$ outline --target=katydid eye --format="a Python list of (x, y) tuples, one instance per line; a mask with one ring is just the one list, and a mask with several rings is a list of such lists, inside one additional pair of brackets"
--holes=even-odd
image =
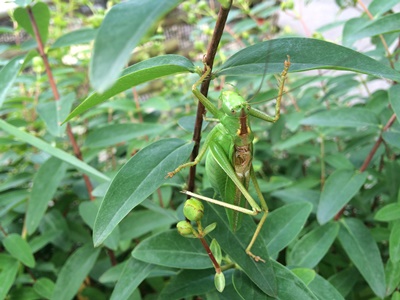
[(231, 111), (232, 114), (235, 114), (235, 110), (233, 108)]

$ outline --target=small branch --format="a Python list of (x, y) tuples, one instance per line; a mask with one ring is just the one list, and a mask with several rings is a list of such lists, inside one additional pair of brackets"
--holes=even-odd
[[(226, 22), (229, 12), (230, 8), (224, 9), (221, 5), (218, 15), (212, 38), (208, 46), (207, 52), (204, 60), (207, 65), (212, 69), (213, 64), (215, 56), (217, 52), (218, 47)], [(201, 102), (199, 101), (197, 109), (196, 119), (193, 137), (193, 141), (196, 142), (191, 155), (191, 161), (194, 161), (198, 154), (200, 145), (201, 135), (201, 131), (203, 119), (205, 112), (205, 108)], [(194, 191), (195, 184), (196, 166), (192, 166), (189, 171), (188, 188), (186, 188), (190, 191)], [(207, 97), (210, 82), (209, 78), (202, 82), (201, 86), (200, 91), (203, 95)]]
[[(33, 14), (32, 9), (29, 5), (27, 8), (28, 13), (33, 29), (36, 41), (38, 45), (38, 50), (41, 57), (44, 63), (49, 82), (51, 88), (56, 101), (60, 101), (60, 96), (57, 88), (47, 56), (44, 50), (44, 47), (36, 21)], [(72, 145), (75, 156), (82, 161), (82, 154), (73, 134), (69, 122), (66, 129), (68, 137)], [(83, 177), (90, 199), (94, 200), (92, 193), (93, 187), (87, 175), (83, 173)]]
[[(360, 172), (364, 172), (367, 168), (375, 154), (377, 150), (383, 141), (382, 133), (386, 131), (392, 126), (396, 119), (396, 115), (394, 113), (384, 127), (373, 147), (366, 158), (359, 170)], [(336, 221), (341, 217), (345, 210), (345, 206), (335, 215), (334, 220), (336, 220)]]
[(363, 164), (360, 168), (360, 172), (364, 172), (367, 168), (373, 157), (380, 145), (383, 141), (382, 133), (388, 130), (393, 124), (396, 119), (396, 115), (394, 114), (393, 114), (383, 129), (378, 139), (375, 143), (373, 147), (365, 160)]
[(204, 237), (201, 237), (199, 238), (209, 257), (212, 262), (215, 269), (216, 273), (220, 274), (221, 272), (221, 268), (217, 261), (216, 260)]

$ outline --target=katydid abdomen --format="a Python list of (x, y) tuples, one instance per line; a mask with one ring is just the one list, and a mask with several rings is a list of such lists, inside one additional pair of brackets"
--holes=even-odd
[[(219, 124), (209, 133), (212, 134), (214, 139), (212, 143), (210, 143), (210, 148), (206, 160), (206, 170), (208, 178), (212, 187), (220, 196), (222, 201), (232, 204), (236, 206), (245, 207), (247, 202), (238, 188), (236, 184), (232, 181), (218, 162), (216, 158), (215, 153), (226, 156), (235, 172), (238, 178), (246, 189), (248, 189), (250, 178), (250, 168), (252, 160), (252, 144), (241, 146), (236, 146), (234, 143), (234, 139), (227, 131), (223, 124)], [(231, 229), (235, 231), (240, 228), (242, 214), (234, 210), (226, 210)]]

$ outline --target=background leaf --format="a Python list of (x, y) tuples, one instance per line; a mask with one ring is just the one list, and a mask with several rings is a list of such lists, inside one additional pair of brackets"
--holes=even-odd
[(70, 32), (69, 32), (60, 37), (51, 45), (51, 49), (54, 49), (63, 47), (67, 47), (72, 45), (81, 44), (85, 44), (91, 42), (95, 37), (98, 31), (97, 29), (91, 28), (82, 28), (84, 29), (80, 29)]
[[(206, 294), (206, 293), (215, 291), (214, 281), (215, 269), (207, 269), (205, 270), (183, 270), (175, 277), (171, 281), (163, 290), (159, 298), (160, 300), (181, 299), (192, 296)], [(223, 295), (227, 294), (227, 286), (232, 285), (232, 277), (235, 270), (231, 269), (223, 272), (225, 277), (226, 283), (225, 291), (221, 294)]]
[(33, 136), (13, 126), (2, 120), (0, 120), (0, 129), (5, 131), (27, 143), (44, 151), (55, 157), (68, 163), (80, 170), (84, 173), (97, 178), (102, 181), (108, 181), (110, 180), (107, 176), (103, 174), (84, 162), (80, 160), (68, 153), (60, 149), (54, 147), (40, 139)]
[(56, 300), (67, 300), (72, 299), (79, 289), (82, 283), (85, 278), (89, 273), (93, 267), (95, 263), (100, 252), (100, 249), (94, 249), (92, 245), (86, 244), (74, 252), (67, 260), (61, 269), (59, 274), (55, 285), (53, 294), (51, 299)]
[(161, 134), (163, 130), (167, 130), (169, 127), (161, 124), (145, 123), (129, 123), (127, 124), (113, 124), (100, 127), (95, 130), (90, 132), (87, 137), (85, 141), (85, 146), (96, 147), (106, 147), (110, 146), (115, 145), (122, 142), (127, 142), (131, 140), (142, 136), (151, 135)]
[(131, 52), (154, 24), (164, 15), (180, 3), (180, 0), (162, 0), (150, 1), (132, 0), (114, 5), (106, 16), (96, 36), (89, 74), (91, 83), (97, 92), (102, 93), (112, 86), (119, 76), (123, 68), (128, 62)]
[(384, 206), (377, 211), (375, 215), (374, 219), (380, 221), (386, 221), (386, 222), (400, 219), (400, 204), (398, 203), (391, 203)]
[(5, 299), (7, 295), (9, 290), (12, 286), (16, 277), (19, 265), (18, 261), (13, 258), (10, 256), (3, 253), (0, 253), (0, 265), (2, 266), (0, 269), (0, 282), (2, 283), (0, 286), (0, 297), (1, 299)]
[(111, 97), (132, 87), (148, 81), (153, 80), (165, 76), (183, 72), (193, 72), (194, 67), (191, 61), (182, 56), (176, 55), (165, 55), (152, 58), (138, 63), (124, 70), (119, 79), (115, 79), (116, 83), (107, 90), (102, 90), (102, 93), (93, 93), (82, 102), (78, 107), (74, 109), (64, 122), (65, 122), (93, 107), (94, 106), (103, 102)]
[(377, 245), (369, 231), (361, 221), (357, 219), (342, 219), (338, 237), (341, 244), (351, 260), (368, 283), (371, 288), (378, 297), (383, 298), (385, 294), (385, 277), (382, 260)]
[(150, 273), (154, 266), (150, 264), (146, 263), (130, 258), (127, 262), (117, 283), (114, 289), (110, 299), (114, 299), (121, 300), (129, 299), (131, 295), (134, 291), (139, 285)]
[(346, 170), (337, 170), (328, 177), (321, 195), (320, 201), (317, 212), (317, 216), (318, 222), (322, 225), (326, 223), (334, 217), (351, 199), (359, 190), (364, 183), (368, 174), (365, 172), (360, 174), (358, 171)]
[[(50, 19), (50, 11), (46, 3), (42, 2), (37, 2), (31, 7), (33, 15), (37, 25), (42, 42), (45, 46), (48, 36), (48, 30)], [(18, 7), (14, 11), (13, 15), (15, 19), (21, 27), (25, 29), (33, 38), (35, 35), (29, 16), (27, 8)]]
[(277, 209), (270, 213), (262, 230), (261, 234), (267, 243), (268, 252), (273, 256), (283, 249), (299, 234), (312, 210), (311, 204), (306, 202), (299, 202), (286, 205)]
[(300, 124), (307, 125), (311, 125), (333, 127), (354, 127), (369, 126), (378, 127), (380, 125), (377, 117), (374, 113), (369, 110), (365, 108), (354, 108), (350, 110), (343, 108), (339, 109), (331, 110), (319, 112), (309, 117), (302, 120)]
[(399, 119), (400, 121), (400, 89), (399, 85), (393, 85), (389, 90), (389, 98), (391, 106), (396, 115), (398, 121)]
[(3, 245), (6, 250), (15, 258), (28, 267), (33, 268), (35, 265), (35, 260), (31, 249), (28, 243), (18, 234), (12, 233), (7, 236), (3, 240)]
[(132, 255), (135, 259), (141, 260), (145, 262), (169, 267), (189, 269), (202, 269), (211, 268), (212, 266), (210, 259), (198, 239), (194, 238), (185, 238), (178, 233), (176, 229), (163, 232), (148, 238), (144, 240), (133, 250)]
[(62, 136), (65, 132), (66, 124), (61, 125), (63, 121), (68, 115), (70, 112), (72, 105), (75, 100), (75, 93), (70, 93), (63, 96), (57, 101), (53, 101), (41, 103), (37, 106), (37, 111), (39, 115), (43, 120), (46, 124), (49, 133), (57, 137)]
[(335, 288), (335, 287), (330, 284), (329, 281), (325, 280), (323, 277), (318, 274), (317, 273), (315, 277), (312, 281), (308, 286), (315, 295), (321, 300), (327, 299), (338, 300), (344, 300), (344, 298)]
[(390, 258), (394, 264), (400, 262), (400, 220), (399, 220), (395, 222), (394, 222), (392, 227), (391, 230), (389, 244), (389, 248)]
[(167, 174), (186, 161), (190, 155), (193, 145), (178, 139), (165, 139), (154, 143), (140, 151), (127, 162), (114, 178), (102, 202), (98, 213), (96, 219), (93, 231), (93, 239), (96, 246), (100, 245), (124, 217), (135, 207), (143, 201), (160, 186), (165, 182)]
[(336, 238), (339, 230), (339, 226), (338, 223), (331, 222), (324, 225), (320, 227), (317, 227), (308, 233), (299, 240), (294, 246), (289, 255), (288, 260), (288, 264), (306, 268), (314, 268), (328, 251), (331, 246)]
[(365, 37), (373, 36), (386, 33), (396, 32), (400, 30), (400, 24), (399, 20), (400, 16), (400, 12), (396, 14), (390, 14), (367, 22), (364, 26), (357, 28), (358, 30), (353, 33), (352, 35), (348, 36), (343, 40), (343, 44), (350, 46), (355, 41)]
[(0, 71), (0, 107), (2, 106), (8, 91), (12, 86), (13, 85), (22, 66), (24, 62), (24, 57), (22, 56), (17, 56), (8, 62)]
[(243, 299), (279, 299), (283, 300), (292, 299), (305, 300), (318, 299), (307, 287), (303, 282), (288, 269), (276, 262), (272, 260), (273, 267), (279, 283), (278, 287), (277, 296), (276, 298), (269, 297), (262, 293), (248, 278), (242, 271), (236, 270), (234, 274), (233, 280), (235, 288)]
[(28, 234), (30, 235), (35, 232), (39, 224), (42, 219), (48, 205), (48, 203), (54, 195), (60, 182), (64, 178), (66, 170), (66, 165), (60, 160), (54, 157), (51, 157), (40, 167), (33, 181), (33, 186), (28, 204), (26, 216), (26, 225)]

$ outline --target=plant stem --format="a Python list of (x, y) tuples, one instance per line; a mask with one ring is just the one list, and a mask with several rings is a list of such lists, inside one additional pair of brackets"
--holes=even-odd
[(220, 274), (221, 272), (221, 268), (217, 261), (216, 260), (204, 237), (201, 237), (199, 238), (208, 255), (214, 266), (216, 273)]
[[(214, 60), (222, 34), (224, 30), (225, 24), (230, 10), (230, 6), (225, 10), (221, 5), (218, 15), (216, 23), (212, 37), (208, 47), (206, 55), (204, 59), (205, 63), (212, 69), (213, 64)], [(205, 112), (205, 108), (203, 104), (199, 101), (197, 109), (196, 119), (195, 124), (193, 136), (193, 140), (195, 143), (191, 156), (191, 161), (194, 161), (198, 154), (200, 146), (201, 136), (201, 131), (203, 119)], [(195, 186), (196, 164), (190, 168), (187, 189), (193, 193)], [(206, 78), (201, 85), (200, 91), (203, 95), (207, 97), (210, 82), (210, 78)], [(229, 3), (232, 4), (232, 1)]]
[[(28, 13), (33, 29), (35, 37), (38, 47), (39, 53), (44, 63), (49, 82), (51, 88), (54, 96), (55, 101), (59, 101), (60, 97), (49, 62), (46, 53), (45, 53), (43, 44), (36, 21), (33, 14), (32, 9), (29, 5), (27, 8)], [(66, 129), (67, 134), (70, 141), (72, 145), (73, 149), (75, 155), (78, 159), (83, 160), (82, 154), (73, 134), (70, 124), (68, 122)], [(93, 200), (95, 199), (92, 193), (93, 187), (88, 176), (85, 174), (83, 174), (83, 177), (90, 199)]]

